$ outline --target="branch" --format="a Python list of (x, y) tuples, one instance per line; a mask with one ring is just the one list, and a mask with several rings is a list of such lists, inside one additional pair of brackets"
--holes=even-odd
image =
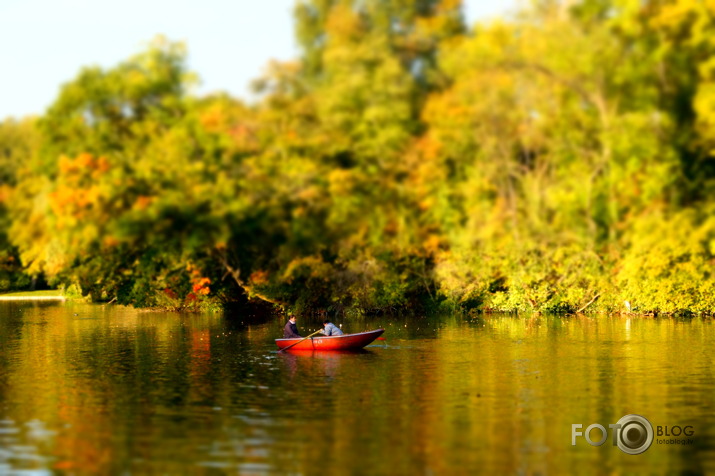
[(581, 97), (581, 99), (595, 107), (598, 111), (604, 126), (608, 124), (608, 120), (607, 107), (602, 96), (597, 94), (591, 94), (585, 89), (579, 85), (577, 81), (570, 80), (559, 75), (552, 70), (540, 64), (515, 61), (501, 63), (503, 67), (517, 69), (529, 69), (548, 77), (571, 90)]
[(600, 293), (597, 293), (589, 302), (576, 311), (576, 313), (580, 313), (584, 311), (587, 307), (597, 300), (600, 296)]
[(216, 253), (219, 259), (227, 272), (224, 276), (230, 275), (241, 289), (251, 298), (255, 297), (267, 302), (282, 307), (287, 304), (264, 295), (261, 293), (255, 290), (255, 288), (249, 285), (242, 280), (240, 276), (240, 269), (230, 265), (226, 256), (225, 253)]

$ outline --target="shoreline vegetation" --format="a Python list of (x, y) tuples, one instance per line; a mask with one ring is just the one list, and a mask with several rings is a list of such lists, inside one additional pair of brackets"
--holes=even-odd
[(642, 315), (714, 315), (715, 306), (715, 19), (704, 3), (688, 1), (536, 1), (510, 17), (468, 27), (459, 0), (426, 0), (407, 4), (398, 0), (306, 0), (295, 3), (295, 29), (301, 55), (293, 61), (272, 63), (254, 85), (260, 101), (250, 104), (224, 94), (199, 97), (191, 94), (199, 76), (187, 69), (185, 45), (157, 37), (144, 51), (111, 68), (87, 67), (62, 87), (56, 100), (40, 117), (4, 120), (0, 131), (0, 293), (42, 285), (72, 289), (91, 300), (150, 308), (196, 311), (258, 301), (289, 312), (429, 312), (447, 308), (468, 312), (618, 313), (626, 311)]
[[(77, 294), (65, 295), (62, 290), (43, 290), (39, 291), (25, 291), (0, 294), (0, 301), (75, 301), (90, 302), (87, 298)], [(569, 312), (550, 312), (550, 314), (565, 317), (580, 315), (614, 315), (643, 318), (648, 317), (658, 318), (663, 317), (713, 317), (713, 314), (685, 312), (664, 313), (628, 311), (624, 306), (624, 310), (612, 311), (592, 311), (585, 309)], [(151, 307), (137, 308), (138, 312), (201, 312), (225, 310), (225, 306), (200, 307), (164, 307), (155, 306)], [(475, 309), (465, 310), (457, 306), (452, 306), (452, 311), (462, 312), (466, 315), (472, 315), (477, 314), (481, 315), (500, 314), (529, 315), (538, 316), (544, 313), (538, 310), (508, 311), (485, 309)], [(263, 305), (258, 307), (265, 313), (290, 312), (290, 310), (274, 306), (266, 307), (263, 300)], [(354, 308), (341, 310), (343, 318), (366, 313), (365, 310)], [(372, 310), (369, 314), (389, 313), (399, 315), (401, 311), (395, 307), (388, 310)], [(116, 299), (109, 301), (96, 301), (95, 304), (116, 304)], [(324, 316), (327, 311), (319, 310), (310, 313), (316, 316)], [(434, 309), (435, 312), (448, 310), (444, 307), (440, 309)], [(242, 304), (249, 307), (256, 302)]]

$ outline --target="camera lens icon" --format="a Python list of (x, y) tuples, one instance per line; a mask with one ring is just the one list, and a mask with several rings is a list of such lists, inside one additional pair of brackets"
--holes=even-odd
[(651, 424), (645, 417), (635, 414), (631, 414), (622, 417), (617, 423), (621, 427), (616, 431), (617, 446), (624, 452), (628, 454), (635, 455), (645, 452), (652, 444), (654, 437), (653, 428)]

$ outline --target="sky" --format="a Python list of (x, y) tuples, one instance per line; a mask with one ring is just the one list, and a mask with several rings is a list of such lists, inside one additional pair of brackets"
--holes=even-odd
[[(294, 41), (291, 11), (295, 0), (86, 0), (0, 0), (0, 119), (43, 113), (56, 97), (62, 84), (73, 79), (83, 66), (96, 65), (110, 67), (140, 51), (156, 34), (162, 34), (171, 40), (185, 40), (189, 51), (188, 66), (202, 78), (198, 94), (222, 90), (239, 97), (250, 98), (249, 85), (251, 80), (259, 76), (270, 59), (287, 60), (297, 57), (298, 52)], [(469, 24), (501, 15), (515, 5), (516, 0), (465, 0), (465, 14)]]

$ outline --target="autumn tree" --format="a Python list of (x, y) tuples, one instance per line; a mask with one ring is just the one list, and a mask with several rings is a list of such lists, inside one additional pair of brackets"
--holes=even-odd
[(17, 249), (11, 243), (8, 235), (11, 224), (8, 207), (12, 190), (22, 176), (26, 167), (32, 160), (39, 145), (35, 119), (29, 118), (20, 121), (11, 119), (0, 122), (0, 291), (22, 289), (30, 285), (32, 277), (24, 273)]

